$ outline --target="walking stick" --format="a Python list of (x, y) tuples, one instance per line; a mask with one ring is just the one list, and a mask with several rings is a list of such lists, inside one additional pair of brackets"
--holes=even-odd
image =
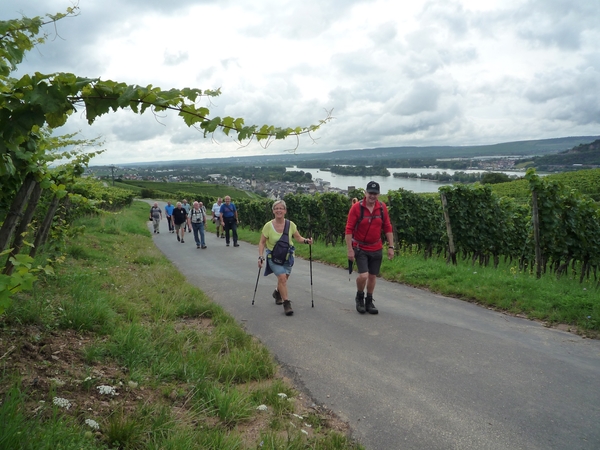
[(311, 307), (315, 308), (314, 307), (313, 287), (312, 267), (312, 244), (310, 244), (309, 247), (309, 257), (310, 275), (311, 295)]
[(259, 267), (258, 272), (255, 289), (254, 291), (254, 295), (252, 301), (252, 306), (254, 306), (257, 289), (260, 275), (261, 269), (261, 267)]

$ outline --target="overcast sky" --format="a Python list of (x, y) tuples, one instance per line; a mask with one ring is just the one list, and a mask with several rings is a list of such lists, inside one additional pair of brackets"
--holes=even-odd
[[(600, 0), (451, 0), (447, 1), (273, 0), (232, 1), (226, 0), (79, 0), (80, 16), (63, 20), (51, 29), (48, 43), (30, 52), (15, 76), (35, 72), (63, 72), (167, 89), (190, 87), (223, 90), (211, 106), (212, 115), (243, 117), (248, 125), (305, 126), (316, 123), (332, 109), (335, 119), (313, 135), (316, 140), (301, 138), (298, 153), (391, 146), (469, 145), (600, 134)], [(159, 118), (125, 111), (104, 116), (90, 127), (78, 113), (59, 132), (81, 131), (83, 138), (102, 136), (106, 153), (94, 160), (91, 165), (259, 154), (280, 154), (296, 146), (295, 138), (271, 144), (266, 150), (255, 142), (242, 149), (220, 132), (213, 140), (188, 127), (174, 114)], [(0, 20), (63, 12), (73, 3), (67, 0), (1, 0)]]

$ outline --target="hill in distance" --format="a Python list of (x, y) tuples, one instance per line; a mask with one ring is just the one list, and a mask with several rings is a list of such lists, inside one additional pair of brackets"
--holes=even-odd
[(531, 158), (531, 164), (538, 168), (545, 170), (551, 170), (557, 168), (574, 168), (578, 166), (596, 167), (600, 167), (600, 140), (595, 140), (594, 142), (577, 145), (571, 149), (554, 154)]
[(370, 148), (350, 150), (344, 150), (322, 153), (302, 153), (279, 155), (263, 155), (186, 160), (166, 161), (120, 164), (122, 167), (167, 166), (173, 167), (185, 165), (247, 164), (251, 165), (268, 164), (296, 165), (304, 161), (317, 161), (321, 160), (341, 164), (350, 161), (368, 161), (372, 163), (378, 159), (441, 158), (465, 158), (503, 156), (521, 157), (550, 155), (569, 150), (577, 146), (599, 140), (600, 136), (578, 136), (549, 139), (510, 142), (489, 145), (467, 146), (428, 146), (420, 147), (414, 146)]

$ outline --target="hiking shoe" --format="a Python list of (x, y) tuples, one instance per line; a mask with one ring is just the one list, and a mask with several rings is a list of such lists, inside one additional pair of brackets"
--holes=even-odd
[(239, 244), (238, 243), (234, 243), (233, 246), (235, 247), (239, 247)]
[(216, 236), (219, 238), (220, 235), (218, 231), (217, 230)]
[(200, 247), (200, 245), (197, 245), (197, 249), (201, 248)]
[(357, 292), (355, 299), (356, 305), (356, 309), (360, 314), (364, 314), (366, 312), (364, 298), (364, 292), (361, 293)]
[(185, 240), (181, 239), (181, 243), (184, 243), (184, 241)]
[(366, 311), (370, 314), (378, 314), (378, 310), (374, 305), (374, 301), (372, 297), (367, 297), (365, 300), (365, 307)]
[(177, 236), (177, 240), (180, 241), (182, 240), (180, 238), (178, 234)]
[(278, 306), (279, 305), (283, 304), (283, 300), (278, 290), (274, 290), (272, 295), (275, 300), (275, 302)]
[(226, 246), (230, 246), (230, 244), (228, 243), (226, 243)]
[(222, 233), (221, 238), (225, 239), (225, 235), (223, 234)]
[(205, 245), (200, 248), (205, 249), (208, 247)]
[(286, 316), (290, 316), (293, 315), (293, 311), (291, 305), (291, 301), (287, 300), (286, 299), (283, 303), (284, 311)]

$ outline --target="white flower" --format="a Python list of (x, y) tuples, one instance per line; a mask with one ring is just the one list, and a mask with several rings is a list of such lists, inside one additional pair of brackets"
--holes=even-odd
[(301, 432), (305, 434), (306, 435), (308, 435), (308, 432), (306, 430), (302, 429), (301, 428)]
[(54, 397), (53, 400), (53, 404), (62, 408), (70, 409), (71, 405), (70, 401), (64, 398), (56, 397)]
[(308, 428), (310, 428), (313, 426), (307, 423), (304, 423), (304, 426)]
[(260, 411), (265, 411), (267, 410), (267, 406), (263, 404), (259, 405), (256, 409)]
[(85, 378), (84, 381), (85, 382), (93, 380), (91, 379), (93, 378), (89, 376)]
[(85, 423), (93, 429), (97, 430), (99, 429), (99, 425), (95, 420), (91, 419), (87, 419), (86, 418)]
[(284, 393), (278, 393), (277, 395), (281, 398), (283, 399), (287, 398), (287, 395)]
[(303, 417), (297, 414), (293, 413), (292, 415), (297, 418), (301, 420), (303, 419)]
[(110, 386), (105, 385), (104, 385), (97, 386), (97, 390), (98, 388), (100, 394), (105, 395), (110, 395), (115, 396), (113, 395), (118, 395), (115, 388)]

